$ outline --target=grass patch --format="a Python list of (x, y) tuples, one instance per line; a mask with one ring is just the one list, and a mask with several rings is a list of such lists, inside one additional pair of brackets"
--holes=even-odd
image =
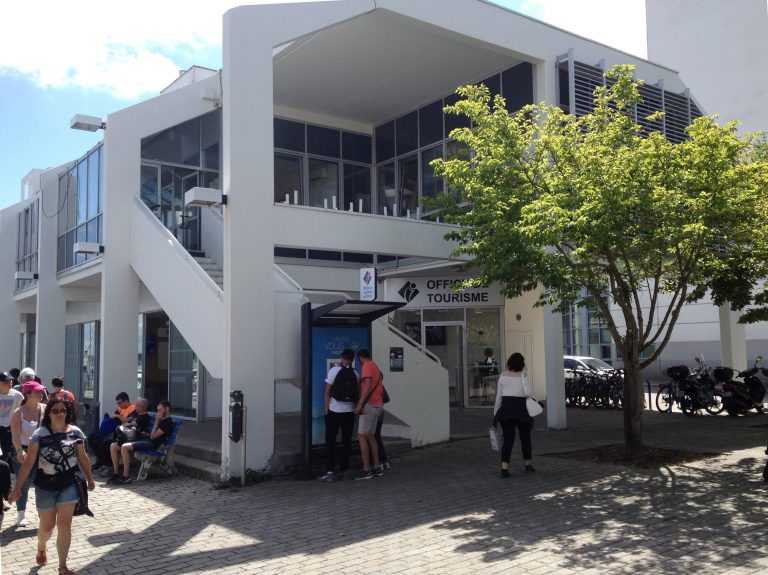
[(629, 450), (622, 444), (615, 444), (574, 451), (542, 454), (542, 456), (566, 459), (572, 459), (597, 463), (605, 463), (645, 469), (656, 469), (667, 466), (703, 460), (719, 456), (719, 453), (705, 453), (646, 446), (637, 449)]

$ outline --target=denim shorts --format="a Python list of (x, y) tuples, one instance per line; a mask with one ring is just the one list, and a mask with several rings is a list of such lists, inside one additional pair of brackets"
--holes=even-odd
[(139, 440), (131, 443), (133, 452), (135, 453), (140, 452), (153, 451), (154, 447), (151, 441), (145, 440)]
[(74, 504), (79, 501), (77, 489), (74, 483), (61, 491), (52, 491), (36, 487), (35, 486), (36, 504), (37, 511), (45, 511), (54, 509), (59, 506), (69, 504)]

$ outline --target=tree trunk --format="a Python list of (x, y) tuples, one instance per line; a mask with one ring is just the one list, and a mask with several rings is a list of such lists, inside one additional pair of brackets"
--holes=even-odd
[(624, 387), (623, 404), (624, 426), (625, 445), (628, 450), (633, 450), (642, 447), (642, 415), (644, 407), (643, 387), (640, 372), (639, 361), (627, 358), (624, 363)]

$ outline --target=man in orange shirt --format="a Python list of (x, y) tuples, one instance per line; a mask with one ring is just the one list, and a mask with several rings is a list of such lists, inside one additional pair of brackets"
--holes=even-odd
[(358, 358), (361, 364), (361, 387), (360, 398), (354, 412), (359, 415), (358, 424), (358, 437), (363, 463), (363, 470), (357, 479), (369, 479), (383, 476), (383, 466), (380, 465), (378, 449), (375, 434), (378, 421), (382, 414), (383, 408), (383, 376), (378, 366), (372, 359), (367, 349), (360, 349), (358, 353)]

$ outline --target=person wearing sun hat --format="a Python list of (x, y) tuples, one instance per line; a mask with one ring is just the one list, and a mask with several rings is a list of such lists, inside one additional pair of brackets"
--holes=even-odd
[[(44, 413), (44, 406), (43, 401), (45, 389), (43, 385), (33, 380), (25, 383), (22, 388), (23, 400), (20, 407), (12, 415), (11, 422), (12, 440), (15, 453), (13, 464), (13, 469), (17, 476), (23, 464), (29, 447), (30, 439), (35, 430), (40, 427)], [(16, 526), (24, 528), (27, 524), (25, 515), (28, 493), (32, 478), (36, 469), (36, 464), (22, 486), (20, 496), (16, 502), (17, 512)]]

